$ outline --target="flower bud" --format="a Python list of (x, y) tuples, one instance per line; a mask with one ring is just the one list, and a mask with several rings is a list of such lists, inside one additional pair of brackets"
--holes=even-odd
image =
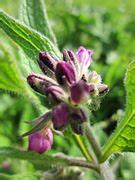
[(82, 123), (88, 120), (88, 114), (84, 109), (80, 108), (75, 108), (77, 109), (74, 108), (70, 114), (70, 119), (76, 122), (77, 123)]
[(49, 78), (45, 76), (35, 75), (37, 74), (32, 74), (28, 76), (27, 79), (28, 84), (36, 91), (40, 93), (45, 95), (45, 92), (47, 88), (53, 84), (53, 81)]
[(53, 142), (53, 135), (51, 130), (49, 129), (44, 130), (47, 132), (45, 132), (41, 131), (30, 135), (29, 138), (29, 145), (28, 150), (30, 151), (34, 151), (39, 153), (43, 153), (48, 150), (52, 148), (51, 147)]
[(48, 54), (50, 53), (44, 52), (40, 52), (39, 55), (39, 65), (43, 72), (44, 72), (46, 68), (43, 66), (47, 66), (50, 70), (54, 71), (56, 66), (57, 62), (51, 55)]
[(70, 95), (71, 101), (72, 102), (75, 104), (79, 104), (84, 102), (88, 100), (90, 95), (90, 93), (94, 91), (95, 87), (93, 84), (90, 84), (90, 85), (85, 82), (86, 81), (81, 80), (76, 83), (72, 85), (70, 90), (71, 92), (71, 97)]
[(75, 62), (76, 58), (77, 59), (74, 53), (70, 50), (64, 50), (63, 55), (63, 60), (67, 62)]
[(97, 84), (101, 83), (101, 76), (99, 74), (98, 75), (96, 71), (94, 71), (90, 73), (88, 77), (88, 82)]
[(107, 93), (109, 90), (108, 86), (104, 84), (101, 84), (97, 86), (98, 92), (99, 90), (99, 95), (103, 95)]
[(86, 67), (90, 67), (89, 66), (92, 61), (91, 56), (93, 53), (93, 51), (92, 50), (88, 50), (83, 47), (80, 47), (77, 52), (76, 55), (79, 61), (80, 62), (86, 66)]
[(63, 85), (65, 82), (63, 78), (66, 78), (67, 82), (70, 84), (74, 83), (76, 79), (75, 77), (75, 73), (73, 68), (72, 65), (66, 62), (59, 62), (56, 67), (55, 75), (57, 80), (59, 84)]
[(68, 123), (69, 122), (68, 117), (69, 119), (69, 111), (68, 107), (64, 104), (61, 104), (53, 108), (52, 113), (52, 118), (54, 129), (59, 130), (63, 129)]
[(83, 135), (83, 130), (81, 124), (74, 122), (76, 121), (71, 121), (70, 124), (73, 131), (75, 133), (79, 135)]
[(52, 102), (56, 103), (61, 102), (64, 95), (64, 91), (62, 90), (63, 89), (58, 86), (51, 85), (53, 86), (48, 87), (46, 91), (46, 96), (48, 96), (51, 101), (52, 99)]

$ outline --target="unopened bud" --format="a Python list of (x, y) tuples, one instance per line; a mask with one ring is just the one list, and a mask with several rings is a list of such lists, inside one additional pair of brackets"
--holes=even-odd
[(101, 84), (97, 86), (98, 92), (99, 90), (99, 95), (103, 95), (107, 93), (109, 90), (108, 86), (104, 84)]
[(43, 72), (44, 72), (46, 68), (43, 66), (47, 66), (50, 70), (55, 71), (56, 66), (57, 62), (49, 53), (45, 52), (40, 52), (39, 55), (39, 65)]
[(73, 68), (72, 65), (66, 62), (59, 62), (56, 67), (55, 75), (57, 80), (59, 84), (63, 85), (65, 82), (63, 78), (67, 78), (66, 79), (70, 85), (71, 84), (74, 83), (76, 79), (75, 77), (75, 73)]
[(50, 81), (52, 80), (45, 76), (35, 75), (37, 74), (32, 74), (28, 76), (27, 79), (28, 84), (36, 91), (40, 93), (45, 95), (45, 92), (47, 88), (53, 84), (54, 83)]
[(64, 95), (64, 91), (62, 90), (63, 89), (58, 86), (57, 86), (51, 85), (53, 86), (48, 87), (46, 91), (46, 96), (48, 96), (51, 101), (52, 99), (52, 102), (56, 103), (54, 102), (58, 103), (56, 102), (61, 102), (62, 99)]
[(67, 62), (72, 62), (70, 61), (75, 62), (76, 58), (77, 60), (76, 56), (73, 51), (69, 50), (64, 50), (63, 55), (63, 60)]
[(69, 111), (68, 107), (64, 104), (61, 104), (53, 108), (52, 113), (52, 118), (54, 129), (59, 130), (63, 129), (68, 123), (69, 121), (68, 117), (69, 119)]

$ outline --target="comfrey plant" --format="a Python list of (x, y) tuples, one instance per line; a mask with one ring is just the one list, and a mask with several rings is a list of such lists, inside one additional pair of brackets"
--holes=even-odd
[[(94, 71), (90, 72), (88, 69), (92, 61), (91, 55), (93, 54), (92, 50), (88, 50), (83, 47), (80, 47), (75, 55), (71, 50), (65, 50), (63, 53), (63, 61), (51, 56), (48, 52), (40, 52), (39, 55), (38, 63), (44, 74), (45, 75), (41, 75), (32, 73), (27, 78), (29, 85), (36, 91), (48, 97), (52, 107), (51, 111), (48, 112), (43, 115), (35, 120), (32, 124), (36, 124), (36, 127), (23, 135), (29, 135), (29, 150), (34, 150), (41, 153), (49, 149), (52, 143), (52, 133), (48, 133), (51, 128), (60, 131), (70, 125), (74, 133), (83, 135), (84, 131), (83, 127), (83, 123), (89, 121), (89, 116), (87, 106), (94, 107), (98, 105), (97, 102), (101, 96), (103, 96), (108, 90), (108, 86), (102, 83), (101, 76)], [(43, 143), (44, 140), (47, 143)]]
[[(113, 153), (114, 160), (124, 152), (135, 152), (135, 135), (134, 131), (135, 125), (135, 100), (134, 102), (135, 80), (134, 76), (135, 70), (135, 61), (131, 62), (128, 66), (126, 76), (124, 80), (127, 94), (127, 101), (125, 114), (112, 135), (103, 147), (99, 144), (97, 136), (95, 136), (95, 130), (91, 124), (91, 112), (98, 109), (100, 104), (101, 99), (108, 91), (108, 86), (102, 82), (101, 76), (96, 71), (92, 71), (90, 66), (92, 62), (92, 50), (88, 50), (81, 46), (76, 53), (70, 50), (64, 50), (63, 55), (62, 56), (57, 46), (56, 39), (50, 27), (45, 10), (45, 6), (43, 0), (34, 1), (36, 0), (22, 0), (19, 13), (19, 21), (11, 17), (4, 12), (0, 10), (0, 28), (20, 46), (16, 46), (12, 43), (6, 40), (5, 40), (0, 44), (3, 55), (2, 58), (0, 52), (0, 88), (6, 90), (22, 95), (28, 99), (33, 108), (33, 105), (41, 116), (33, 121), (29, 121), (29, 125), (34, 126), (28, 132), (24, 131), (25, 132), (22, 136), (28, 136), (28, 150), (23, 150), (12, 148), (0, 148), (0, 156), (3, 158), (14, 158), (28, 161), (33, 164), (36, 170), (42, 170), (41, 177), (45, 178), (45, 174), (49, 175), (67, 168), (64, 167), (77, 166), (81, 172), (84, 171), (84, 168), (91, 169), (95, 172), (95, 176), (99, 179), (111, 180), (115, 179), (115, 172), (111, 165), (110, 157)], [(53, 136), (55, 133), (63, 137), (68, 136), (73, 141), (73, 146), (77, 145), (84, 156), (80, 158), (75, 158), (60, 153), (49, 155), (50, 152), (53, 151)], [(43, 172), (52, 169), (51, 171)], [(44, 102), (42, 105), (41, 100)], [(17, 61), (15, 60), (17, 56)]]

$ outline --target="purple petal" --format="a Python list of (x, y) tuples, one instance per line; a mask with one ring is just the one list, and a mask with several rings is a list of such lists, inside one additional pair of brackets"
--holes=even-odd
[(68, 108), (65, 104), (61, 104), (59, 105), (54, 108), (53, 107), (52, 116), (52, 122), (53, 120), (54, 129), (59, 130), (60, 130), (68, 124), (69, 109)]
[(63, 78), (67, 78), (66, 79), (68, 82), (69, 83), (71, 84), (75, 82), (76, 78), (75, 77), (75, 73), (73, 68), (72, 65), (66, 62), (59, 62), (56, 67), (55, 75), (57, 80), (59, 84), (63, 85), (65, 83)]
[(92, 61), (91, 56), (93, 53), (93, 51), (92, 50), (88, 50), (83, 47), (80, 47), (77, 52), (76, 55), (79, 61), (80, 62), (87, 67), (89, 66)]
[(90, 85), (85, 82), (82, 80), (80, 80), (80, 81), (72, 85), (70, 90), (71, 92), (71, 101), (76, 104), (82, 103), (88, 100), (89, 98), (90, 92), (94, 91), (95, 86), (92, 84), (90, 84)]

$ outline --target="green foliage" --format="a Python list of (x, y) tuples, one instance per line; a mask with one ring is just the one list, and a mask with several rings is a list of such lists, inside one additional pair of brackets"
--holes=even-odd
[(52, 31), (48, 22), (48, 18), (46, 12), (45, 4), (44, 4), (43, 0), (39, 0), (37, 4), (37, 1), (35, 0), (30, 0), (32, 1), (26, 0), (22, 0), (21, 3), (19, 14), (19, 20), (25, 24), (29, 27), (30, 27), (36, 30), (47, 37), (55, 43), (56, 43), (56, 40), (54, 35)]
[(31, 59), (36, 60), (37, 56), (39, 52), (44, 50), (50, 52), (51, 54), (59, 57), (59, 52), (57, 48), (57, 47), (54, 46), (48, 38), (35, 31), (15, 20), (11, 17), (2, 11), (0, 11), (0, 26), (15, 42), (20, 45), (20, 46)]
[(112, 135), (103, 149), (103, 154), (102, 161), (106, 160), (110, 155), (111, 153), (116, 152), (125, 152), (129, 151), (131, 152), (135, 152), (135, 135), (134, 131), (135, 125), (135, 98), (134, 94), (135, 90), (135, 80), (134, 76), (135, 72), (135, 61), (134, 61), (130, 63), (127, 70), (125, 81), (126, 90), (127, 94), (127, 105), (125, 116), (123, 120), (119, 123), (117, 128), (113, 135)]

